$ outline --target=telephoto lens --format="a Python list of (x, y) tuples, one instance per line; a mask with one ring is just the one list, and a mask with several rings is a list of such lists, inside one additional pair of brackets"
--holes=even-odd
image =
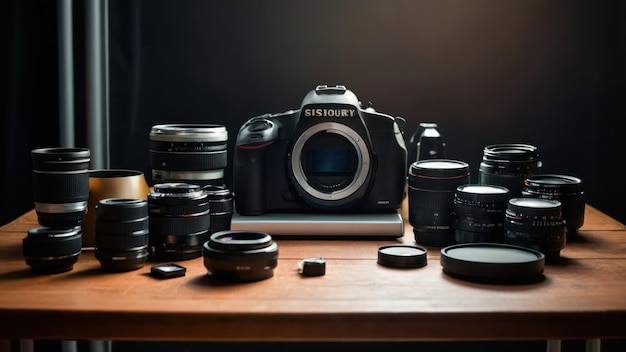
[(211, 233), (228, 230), (230, 230), (233, 211), (233, 196), (230, 190), (223, 186), (206, 185), (203, 189), (207, 195), (209, 200), (210, 228)]
[(150, 162), (152, 170), (152, 177), (155, 183), (178, 182), (196, 184), (203, 186), (208, 184), (223, 185), (224, 170), (227, 166), (227, 146), (228, 134), (225, 126), (213, 124), (165, 124), (152, 126), (150, 134)]
[(454, 217), (455, 237), (456, 243), (482, 242), (501, 243), (504, 239), (504, 216), (507, 206), (509, 198), (509, 190), (505, 187), (489, 185), (471, 184), (459, 186), (456, 191), (454, 201)]
[(221, 231), (211, 235), (210, 240), (205, 243), (203, 247), (204, 264), (208, 271), (208, 275), (216, 279), (227, 281), (244, 282), (257, 281), (269, 278), (273, 276), (274, 269), (277, 265), (278, 255), (278, 246), (267, 233), (248, 231)]
[(560, 256), (560, 251), (565, 247), (566, 241), (565, 226), (562, 217), (561, 203), (555, 200), (536, 198), (513, 198), (509, 200), (504, 220), (505, 237), (504, 242), (510, 244), (526, 247), (542, 252), (546, 258), (546, 262), (553, 262), (558, 260)]
[(95, 232), (95, 255), (104, 270), (118, 272), (135, 270), (144, 266), (148, 256), (149, 224), (148, 208), (146, 200), (115, 198), (109, 198), (99, 201), (96, 209)]
[(81, 238), (81, 228), (78, 226), (64, 228), (60, 227), (54, 228), (44, 227), (29, 229), (27, 236), (23, 240), (23, 254), (27, 263), (33, 272), (40, 274), (49, 274), (65, 272), (73, 269), (73, 265), (76, 263), (81, 252), (82, 243)]
[(479, 167), (479, 184), (497, 185), (505, 187), (509, 190), (510, 198), (521, 197), (524, 181), (528, 176), (541, 173), (542, 164), (540, 160), (537, 147), (526, 144), (497, 144), (484, 147), (483, 160)]
[(33, 166), (33, 197), (39, 224), (45, 227), (72, 227), (81, 225), (86, 211), (89, 194), (89, 173), (90, 153), (89, 149), (79, 148), (43, 148), (31, 150), (31, 155)]
[(425, 246), (444, 247), (455, 243), (455, 231), (453, 225), (453, 217), (454, 197), (457, 187), (469, 183), (470, 179), (469, 165), (461, 161), (445, 159), (432, 159), (413, 162), (409, 169), (408, 182), (409, 221), (412, 226), (416, 242)]
[(193, 259), (202, 256), (202, 244), (207, 241), (210, 235), (210, 221), (209, 200), (207, 195), (199, 185), (183, 183), (166, 183), (154, 185), (154, 191), (148, 195), (149, 223), (149, 243), (155, 260), (172, 260), (172, 261)]
[(575, 233), (584, 224), (585, 200), (583, 182), (580, 178), (565, 175), (545, 174), (531, 176), (525, 180), (525, 186), (521, 196), (526, 197), (552, 199), (560, 201), (562, 206), (562, 214), (567, 230), (567, 240), (574, 240)]

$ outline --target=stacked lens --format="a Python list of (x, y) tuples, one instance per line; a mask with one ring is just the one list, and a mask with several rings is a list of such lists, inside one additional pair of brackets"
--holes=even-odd
[(210, 222), (209, 199), (206, 193), (199, 185), (183, 183), (165, 183), (154, 185), (154, 191), (148, 195), (150, 244), (155, 260), (185, 260), (200, 257), (202, 253), (202, 244), (209, 239), (210, 231)]
[(562, 214), (567, 228), (568, 236), (568, 240), (573, 239), (573, 236), (584, 223), (585, 199), (584, 194), (583, 183), (581, 179), (573, 176), (550, 174), (533, 175), (525, 180), (525, 186), (521, 196), (526, 197), (552, 199), (560, 201), (562, 206)]
[(86, 211), (89, 194), (89, 176), (88, 169), (90, 161), (90, 150), (82, 148), (43, 148), (30, 151), (33, 164), (33, 197), (38, 220), (41, 225), (47, 227), (72, 227), (81, 225)]
[(521, 197), (522, 189), (524, 185), (524, 181), (528, 176), (540, 173), (542, 164), (539, 158), (537, 147), (526, 144), (497, 144), (484, 147), (483, 160), (480, 165), (479, 170), (479, 183), (482, 184), (503, 186), (508, 189), (510, 197)]
[(42, 227), (30, 229), (26, 238), (23, 239), (23, 254), (27, 263), (35, 273), (57, 273), (71, 270), (81, 252), (82, 244), (82, 233), (81, 228), (87, 208), (87, 203), (89, 196), (89, 176), (90, 150), (83, 148), (72, 148), (55, 147), (35, 149), (30, 152), (33, 166), (33, 198), (38, 221)]
[(96, 257), (100, 262), (103, 269), (110, 271), (128, 271), (138, 269), (144, 266), (148, 255), (149, 225), (148, 208), (146, 200), (132, 199), (110, 198), (99, 201), (96, 210), (95, 236)]
[(150, 162), (152, 170), (152, 178), (156, 183), (177, 182), (197, 184), (203, 186), (208, 184), (223, 185), (224, 171), (227, 165), (227, 146), (228, 134), (225, 126), (213, 124), (165, 124), (153, 126), (150, 133)]
[(456, 243), (477, 242), (490, 242), (497, 243), (503, 241), (504, 229), (503, 225), (505, 212), (509, 198), (509, 191), (505, 187), (488, 185), (473, 184), (463, 185), (458, 187), (455, 193), (454, 204), (454, 217), (455, 237)]
[(415, 242), (427, 246), (443, 247), (455, 243), (455, 231), (453, 225), (453, 217), (454, 197), (457, 187), (469, 183), (470, 179), (469, 165), (461, 161), (445, 159), (431, 159), (414, 162), (409, 169), (408, 181), (409, 187), (408, 195), (409, 207), (409, 221), (414, 229)]
[(566, 238), (564, 222), (562, 218), (561, 202), (555, 200), (536, 198), (513, 198), (509, 200), (505, 216), (504, 226), (505, 232), (505, 243), (531, 248), (542, 252), (546, 257), (546, 261), (556, 261), (560, 256), (560, 250), (564, 248), (566, 243)]

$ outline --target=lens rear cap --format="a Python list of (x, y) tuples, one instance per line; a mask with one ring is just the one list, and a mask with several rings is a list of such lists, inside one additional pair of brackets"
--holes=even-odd
[(514, 245), (490, 243), (467, 243), (449, 246), (441, 250), (441, 264), (445, 273), (455, 277), (472, 281), (509, 282), (525, 282), (541, 279), (545, 264), (545, 257), (543, 253), (532, 249)]
[(427, 250), (424, 248), (419, 246), (403, 245), (390, 245), (386, 246), (381, 246), (378, 251), (378, 264), (389, 267), (400, 268), (418, 268), (427, 265)]

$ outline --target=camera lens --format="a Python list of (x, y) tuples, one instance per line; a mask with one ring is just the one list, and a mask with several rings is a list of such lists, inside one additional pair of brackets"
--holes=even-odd
[(130, 271), (143, 267), (148, 257), (149, 222), (147, 202), (145, 200), (133, 199), (110, 198), (101, 200), (96, 207), (95, 238), (95, 244), (96, 248), (95, 255), (100, 262), (103, 269), (110, 271)]
[(524, 179), (530, 175), (539, 174), (541, 171), (542, 164), (539, 158), (537, 147), (527, 144), (498, 144), (484, 147), (483, 160), (479, 168), (479, 184), (497, 185), (505, 187), (509, 190), (509, 197), (521, 197), (521, 193), (524, 185)]
[(469, 183), (470, 179), (469, 166), (466, 162), (444, 159), (432, 159), (413, 162), (409, 170), (408, 180), (409, 188), (409, 222), (414, 227), (415, 242), (427, 246), (443, 247), (455, 243), (455, 231), (453, 225), (453, 218), (454, 196), (457, 187)]
[(153, 179), (156, 183), (175, 182), (180, 182), (204, 185), (210, 184), (219, 185), (223, 184), (224, 170), (227, 166), (227, 146), (228, 134), (225, 126), (213, 124), (166, 124), (153, 126), (150, 133), (150, 161)]
[(513, 198), (509, 200), (505, 216), (504, 226), (505, 232), (505, 243), (531, 248), (542, 252), (546, 257), (546, 261), (553, 261), (559, 258), (561, 249), (565, 247), (566, 239), (564, 223), (562, 219), (562, 214), (561, 203), (555, 200), (536, 198)]
[(551, 199), (557, 200), (561, 202), (562, 210), (562, 215), (566, 225), (568, 233), (567, 240), (571, 240), (578, 229), (582, 226), (584, 222), (585, 200), (582, 180), (576, 177), (563, 175), (545, 174), (528, 177), (525, 182), (525, 186), (522, 193), (523, 197), (529, 197)]
[(238, 281), (242, 282), (263, 280), (273, 276), (273, 270), (277, 266), (278, 252), (278, 246), (268, 234), (260, 232), (240, 231), (221, 231), (210, 236), (210, 240), (205, 243), (203, 247), (204, 263), (209, 275), (217, 279), (229, 281)]
[(210, 229), (211, 233), (227, 230), (230, 230), (231, 222), (233, 211), (233, 196), (229, 189), (222, 186), (209, 185), (202, 188), (207, 194), (209, 202), (210, 224)]
[(364, 140), (356, 131), (345, 125), (332, 122), (312, 126), (302, 133), (295, 142), (291, 155), (290, 174), (297, 190), (305, 203), (314, 207), (324, 209), (345, 209), (354, 205), (364, 197), (370, 177), (371, 164), (368, 148)]
[(81, 225), (87, 208), (87, 202), (89, 195), (89, 175), (88, 170), (90, 159), (90, 150), (81, 148), (44, 148), (31, 150), (31, 155), (33, 166), (33, 198), (39, 223), (45, 227), (72, 227)]
[(478, 242), (489, 242), (498, 243), (503, 241), (504, 230), (503, 225), (505, 212), (509, 198), (509, 191), (505, 187), (488, 185), (469, 184), (460, 186), (456, 190), (454, 201), (454, 216), (455, 238), (457, 243)]
[(202, 246), (209, 236), (210, 223), (209, 200), (207, 194), (201, 189), (199, 185), (183, 183), (167, 183), (154, 185), (154, 191), (148, 195), (150, 246), (154, 251), (154, 260), (184, 260), (196, 258), (202, 255)]
[(41, 227), (28, 230), (28, 235), (23, 240), (23, 254), (27, 263), (33, 272), (41, 274), (47, 274), (58, 273), (68, 271), (73, 269), (73, 265), (77, 262), (81, 249), (82, 244), (81, 237), (81, 229), (78, 227), (58, 228)]

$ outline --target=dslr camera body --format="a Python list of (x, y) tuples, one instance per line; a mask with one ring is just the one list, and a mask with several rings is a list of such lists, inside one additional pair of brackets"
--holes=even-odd
[(233, 186), (236, 211), (242, 215), (260, 215), (273, 212), (328, 213), (342, 212), (346, 213), (367, 212), (376, 213), (397, 211), (403, 199), (407, 168), (407, 152), (398, 118), (377, 112), (371, 107), (362, 107), (356, 95), (344, 86), (331, 86), (321, 85), (306, 95), (300, 109), (274, 114), (266, 114), (252, 118), (243, 124), (238, 133), (234, 153)]

